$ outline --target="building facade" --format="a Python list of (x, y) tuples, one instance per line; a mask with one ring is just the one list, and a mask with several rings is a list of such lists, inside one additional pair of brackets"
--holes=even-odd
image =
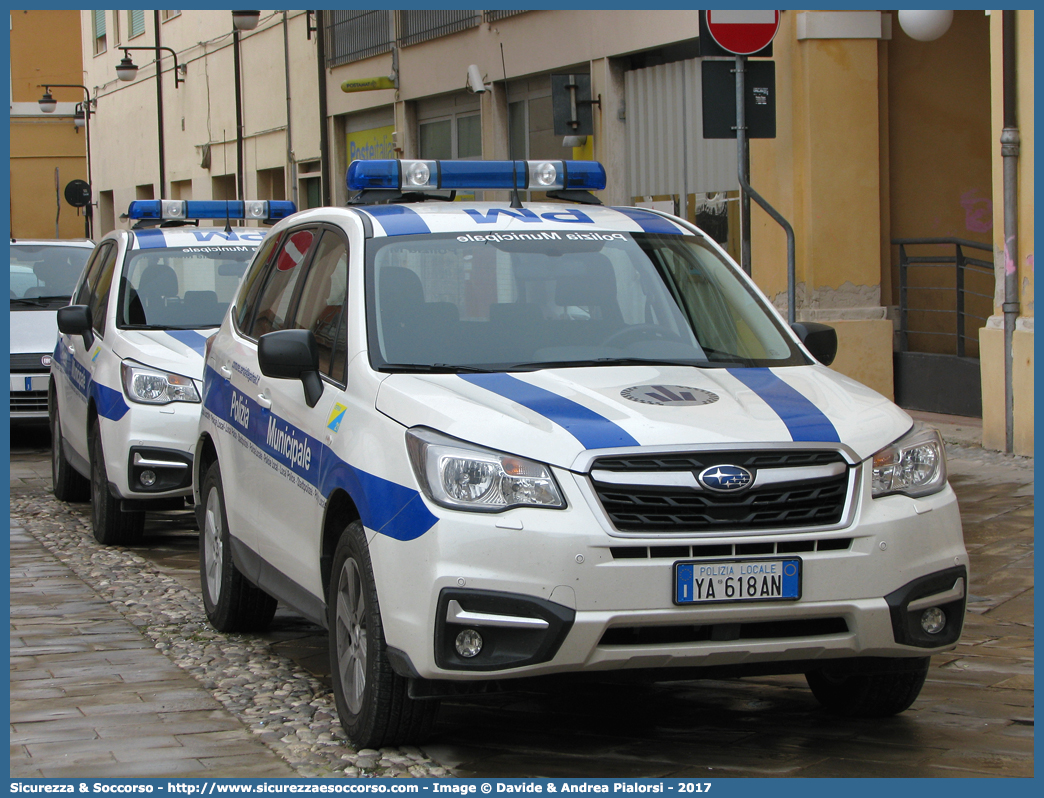
[[(88, 180), (86, 132), (74, 124), (77, 103), (84, 102), (85, 92), (77, 88), (55, 88), (51, 93), (57, 104), (54, 112), (44, 113), (39, 104), (47, 84), (83, 84), (80, 15), (76, 10), (9, 10), (11, 44), (10, 57), (10, 198), (9, 205), (11, 236), (18, 238), (86, 238), (84, 217), (64, 200), (64, 188), (72, 180)], [(48, 31), (47, 37), (41, 37), (39, 31)]]
[[(230, 11), (81, 11), (86, 82), (99, 100), (93, 136), (99, 233), (123, 223), (118, 217), (133, 198), (291, 198), (302, 208), (346, 202), (345, 169), (353, 158), (593, 158), (605, 164), (609, 178), (602, 202), (661, 206), (696, 221), (738, 255), (739, 225), (735, 141), (703, 138), (701, 76), (715, 58), (701, 49), (699, 15), (694, 11), (557, 11), (363, 10), (261, 12), (255, 28), (234, 34)], [(911, 407), (984, 415), (984, 439), (996, 446), (997, 364), (1005, 359), (998, 324), (1003, 299), (997, 291), (1007, 267), (1020, 272), (1014, 364), (1016, 451), (1032, 448), (1033, 188), (1033, 12), (1016, 13), (1018, 123), (1021, 135), (1018, 263), (1004, 262), (1000, 107), (1002, 50), (1001, 12), (957, 11), (946, 33), (934, 41), (916, 41), (903, 31), (896, 12), (785, 11), (772, 47), (775, 136), (750, 142), (751, 184), (794, 226), (796, 247), (795, 316), (836, 326), (841, 348), (834, 368)], [(752, 276), (783, 311), (788, 297), (786, 239), (777, 223), (755, 206), (750, 225)], [(590, 83), (592, 135), (568, 138), (555, 132), (552, 75), (580, 75)], [(126, 54), (140, 68), (131, 83), (117, 79), (116, 68)]]

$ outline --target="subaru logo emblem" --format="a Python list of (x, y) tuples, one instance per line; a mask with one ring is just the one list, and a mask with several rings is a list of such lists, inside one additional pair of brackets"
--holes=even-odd
[(752, 483), (753, 479), (751, 472), (741, 467), (733, 465), (717, 465), (705, 469), (697, 475), (699, 483), (708, 490), (723, 492), (732, 492), (741, 490), (746, 488)]

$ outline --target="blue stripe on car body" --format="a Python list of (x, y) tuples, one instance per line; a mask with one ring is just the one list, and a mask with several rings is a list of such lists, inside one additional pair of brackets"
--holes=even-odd
[(651, 233), (681, 235), (685, 232), (671, 221), (647, 210), (625, 207), (614, 207), (612, 209), (626, 216), (639, 225), (644, 232)]
[(149, 229), (143, 230), (135, 231), (135, 235), (139, 248), (143, 249), (160, 248), (165, 248), (167, 244), (163, 231), (158, 229)]
[(194, 330), (166, 330), (166, 334), (189, 347), (201, 355), (205, 355), (205, 347), (208, 337)]
[(840, 442), (840, 438), (835, 428), (825, 414), (808, 399), (767, 368), (731, 368), (727, 371), (750, 388), (777, 413), (788, 429), (794, 442)]
[[(432, 528), (439, 519), (427, 509), (418, 491), (364, 471), (343, 460), (329, 447), (262, 406), (208, 366), (204, 378), (203, 406), (221, 421), (237, 441), (241, 435), (261, 451), (290, 469), (327, 499), (338, 488), (344, 489), (355, 504), (365, 527), (403, 542), (420, 537)], [(268, 444), (268, 430), (271, 422), (284, 433), (290, 435), (303, 446), (311, 447), (314, 459), (306, 469), (302, 463), (288, 462), (286, 456)], [(245, 405), (249, 411), (249, 421), (246, 428), (234, 418), (231, 407), (234, 393), (238, 405)]]
[(597, 413), (573, 401), (504, 373), (464, 374), (458, 375), (466, 381), (524, 406), (563, 427), (587, 449), (639, 446), (638, 442), (629, 434), (613, 422)]
[(431, 232), (428, 226), (421, 216), (411, 209), (402, 205), (368, 206), (365, 212), (378, 220), (389, 236), (420, 234), (427, 234)]

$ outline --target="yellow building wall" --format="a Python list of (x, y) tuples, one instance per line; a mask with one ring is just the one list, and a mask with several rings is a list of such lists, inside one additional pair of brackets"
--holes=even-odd
[[(1003, 450), (1006, 446), (1006, 417), (1004, 399), (1003, 303), (1003, 273), (1006, 268), (1016, 269), (1018, 274), (1020, 313), (1013, 339), (1013, 441), (1015, 454), (1033, 454), (1034, 428), (1034, 375), (1033, 350), (1034, 274), (1034, 11), (1018, 11), (1016, 17), (1017, 123), (1021, 141), (1018, 168), (1018, 261), (1009, 263), (1005, 254), (998, 258), (998, 276), (994, 312), (988, 328), (980, 332), (983, 410), (983, 446)], [(990, 16), (992, 95), (994, 229), (992, 242), (999, 253), (1004, 253), (1003, 162), (1000, 143), (1003, 126), (1002, 12), (994, 11)]]
[[(64, 187), (72, 179), (87, 179), (85, 134), (74, 127), (71, 116), (13, 115), (10, 121), (10, 217), (12, 236), (24, 238), (83, 238), (85, 234), (84, 219), (63, 198)], [(76, 10), (9, 11), (11, 23), (11, 102), (28, 104), (32, 113), (38, 113), (35, 105), (44, 92), (39, 83), (83, 84), (80, 32), (80, 12)], [(53, 89), (52, 96), (60, 103), (82, 102), (84, 98), (83, 89)], [(58, 173), (57, 195), (55, 185), (55, 169)]]

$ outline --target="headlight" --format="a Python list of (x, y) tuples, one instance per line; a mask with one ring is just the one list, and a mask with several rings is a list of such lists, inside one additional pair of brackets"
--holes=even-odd
[(131, 401), (148, 404), (168, 404), (172, 402), (200, 402), (199, 394), (191, 378), (140, 365), (129, 361), (124, 361), (121, 365), (122, 380), (125, 393)]
[(522, 458), (470, 445), (419, 427), (406, 432), (407, 446), (414, 471), (427, 497), (439, 505), (455, 509), (489, 512), (498, 512), (512, 507), (527, 506), (561, 508), (566, 505), (548, 466)]
[(873, 455), (872, 494), (875, 498), (891, 494), (901, 494), (914, 497), (927, 495), (942, 490), (947, 478), (944, 446), (940, 433), (935, 429), (916, 425), (907, 435)]

